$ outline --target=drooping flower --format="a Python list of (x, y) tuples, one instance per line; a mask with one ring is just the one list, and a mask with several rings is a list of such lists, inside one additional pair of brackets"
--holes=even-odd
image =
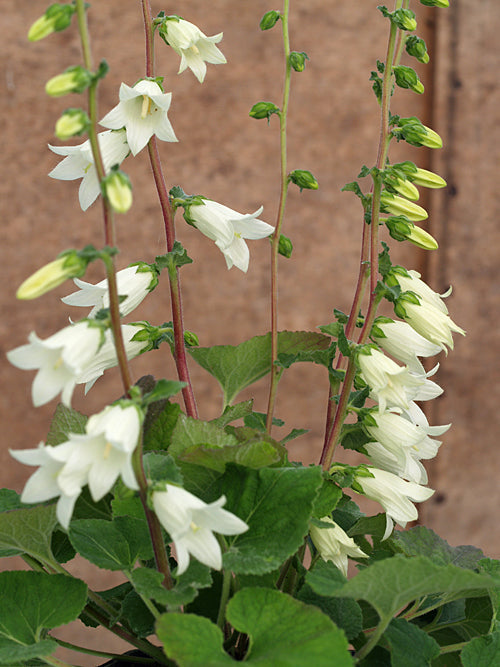
[(227, 62), (223, 54), (215, 45), (221, 41), (223, 36), (223, 32), (208, 38), (197, 26), (177, 16), (172, 16), (165, 19), (159, 28), (160, 35), (173, 49), (181, 57), (181, 61), (178, 73), (182, 73), (189, 67), (201, 84), (204, 80), (207, 68), (205, 63), (216, 64), (223, 64)]
[(424, 367), (417, 357), (426, 357), (433, 356), (441, 352), (441, 347), (432, 343), (415, 331), (408, 323), (390, 320), (389, 318), (381, 318), (375, 321), (371, 336), (376, 343), (390, 355), (409, 367), (412, 372), (419, 374), (425, 374)]
[(355, 558), (366, 558), (368, 557), (346, 533), (340, 526), (333, 521), (329, 516), (321, 518), (321, 522), (331, 524), (331, 527), (317, 526), (311, 522), (309, 531), (311, 538), (316, 548), (324, 561), (332, 561), (337, 568), (347, 577), (348, 557)]
[(440, 347), (443, 351), (447, 352), (447, 347), (453, 349), (454, 345), (452, 336), (452, 332), (460, 333), (461, 335), (465, 335), (465, 331), (455, 324), (451, 317), (442, 310), (425, 301), (419, 297), (414, 297), (410, 294), (403, 294), (397, 301), (395, 307), (396, 314), (403, 319), (418, 333), (432, 343)]
[(248, 269), (249, 261), (249, 251), (244, 239), (256, 240), (264, 238), (273, 233), (274, 227), (258, 219), (264, 207), (260, 207), (254, 214), (242, 214), (212, 200), (203, 199), (203, 203), (189, 206), (185, 216), (186, 220), (198, 228), (204, 235), (213, 240), (224, 255), (228, 269), (234, 265), (245, 273)]
[(184, 489), (170, 484), (166, 484), (166, 491), (153, 491), (152, 498), (153, 508), (160, 522), (172, 539), (176, 550), (178, 565), (178, 574), (182, 574), (187, 568), (189, 564), (190, 554), (206, 565), (215, 569), (220, 570), (222, 566), (222, 558), (220, 546), (213, 532), (225, 535), (235, 535), (240, 534), (248, 530), (248, 525), (232, 513), (222, 508), (226, 501), (225, 497), (221, 496), (217, 501), (208, 504)]
[(403, 271), (399, 270), (394, 270), (391, 274), (391, 278), (390, 282), (399, 284), (403, 292), (409, 291), (415, 293), (419, 298), (421, 303), (427, 304), (448, 315), (448, 310), (443, 300), (445, 298), (451, 294), (451, 286), (446, 293), (441, 295), (436, 292), (421, 279), (421, 274), (414, 270)]
[(64, 528), (68, 528), (76, 501), (84, 486), (88, 484), (93, 500), (97, 502), (108, 493), (120, 476), (126, 486), (134, 490), (138, 488), (131, 460), (132, 455), (137, 445), (141, 423), (141, 416), (136, 406), (125, 402), (104, 409), (101, 413), (92, 416), (87, 422), (85, 434), (69, 434), (68, 441), (56, 446), (45, 446), (43, 442), (35, 449), (14, 451), (10, 452), (13, 457), (22, 463), (39, 467), (26, 484), (21, 497), (22, 502), (31, 503), (43, 502), (58, 497), (56, 513), (59, 522)]
[(387, 515), (387, 526), (383, 539), (387, 538), (392, 532), (394, 522), (404, 528), (409, 521), (415, 521), (418, 517), (418, 511), (412, 502), (422, 502), (434, 495), (434, 490), (415, 483), (406, 481), (389, 472), (368, 466), (367, 470), (371, 476), (367, 476), (358, 472), (355, 477), (354, 490), (381, 504)]
[[(158, 283), (157, 272), (149, 265), (143, 262), (139, 262), (117, 272), (116, 276), (118, 293), (120, 297), (125, 297), (119, 305), (121, 315), (126, 316), (139, 305), (148, 294)], [(109, 297), (108, 282), (106, 278), (95, 285), (76, 278), (73, 282), (80, 290), (60, 299), (67, 305), (93, 308), (86, 317), (94, 318), (100, 309), (109, 308)]]
[(140, 81), (131, 87), (124, 83), (120, 85), (119, 97), (120, 101), (99, 123), (104, 126), (113, 130), (118, 130), (124, 127), (126, 132), (127, 141), (131, 151), (134, 156), (145, 147), (153, 135), (163, 141), (176, 142), (177, 139), (167, 115), (171, 102), (172, 94), (163, 92), (159, 84), (155, 81), (145, 79)]
[(66, 406), (70, 405), (73, 392), (79, 377), (94, 360), (103, 341), (101, 329), (84, 320), (63, 329), (44, 340), (39, 338), (34, 331), (29, 334), (29, 344), (23, 345), (8, 352), (6, 357), (14, 366), (26, 370), (38, 369), (38, 372), (32, 384), (32, 399), (35, 407), (45, 404), (52, 400), (57, 394), (61, 393), (61, 400)]
[[(77, 146), (48, 146), (55, 153), (66, 157), (48, 174), (52, 178), (60, 180), (73, 180), (82, 178), (79, 190), (79, 200), (81, 208), (85, 211), (96, 199), (100, 193), (100, 186), (89, 140)], [(125, 131), (114, 132), (107, 131), (98, 134), (98, 139), (106, 175), (110, 171), (112, 166), (121, 164), (129, 152)]]

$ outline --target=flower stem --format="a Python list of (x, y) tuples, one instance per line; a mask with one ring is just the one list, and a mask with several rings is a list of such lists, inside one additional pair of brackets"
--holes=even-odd
[[(169, 278), (174, 336), (174, 356), (179, 380), (187, 384), (182, 390), (183, 399), (188, 416), (198, 418), (198, 412), (190, 377), (185, 346), (182, 304), (179, 271), (176, 266), (175, 271), (169, 271)], [(148, 144), (148, 151), (165, 227), (167, 252), (172, 252), (175, 240), (175, 230), (173, 216), (158, 149), (156, 137), (152, 136)], [(146, 50), (146, 76), (154, 77), (154, 63), (153, 22), (150, 4), (149, 0), (141, 0), (144, 22)]]
[(128, 656), (121, 654), (99, 651), (76, 645), (66, 641), (64, 641), (56, 637), (51, 636), (61, 647), (88, 655), (119, 660), (123, 662), (130, 662), (130, 664), (145, 665), (151, 665), (156, 661), (151, 657)]
[[(117, 289), (116, 272), (113, 259), (108, 255), (102, 255), (105, 263), (109, 294), (111, 324), (121, 378), (125, 393), (128, 395), (132, 382), (122, 333), (119, 309), (119, 298)], [(97, 90), (98, 80), (94, 78), (88, 89), (88, 104), (90, 123), (88, 134), (93, 156), (93, 160), (99, 182), (103, 180), (106, 174), (98, 140), (97, 125)], [(76, 0), (77, 18), (83, 56), (85, 66), (88, 70), (92, 70), (92, 62), (85, 4), (82, 0)], [(105, 245), (113, 248), (116, 244), (116, 238), (114, 226), (113, 212), (107, 198), (102, 196)]]
[(272, 237), (271, 254), (271, 374), (266, 423), (267, 433), (271, 432), (274, 411), (277, 392), (277, 387), (281, 374), (280, 370), (275, 364), (278, 354), (278, 254), (280, 234), (284, 217), (288, 187), (287, 160), (287, 116), (290, 92), (291, 76), (289, 26), (289, 6), (290, 0), (284, 0), (283, 11), (281, 15), (285, 64), (285, 75), (282, 105), (279, 115), (280, 133), (280, 167), (281, 173), (280, 196), (276, 226)]

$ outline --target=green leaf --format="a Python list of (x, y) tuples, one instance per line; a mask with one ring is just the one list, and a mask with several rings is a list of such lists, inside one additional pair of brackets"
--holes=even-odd
[[(244, 417), (244, 422), (245, 426), (255, 429), (263, 433), (267, 431), (266, 427), (266, 423), (267, 417), (266, 413), (253, 412)], [(273, 425), (281, 427), (286, 423), (282, 420), (273, 417), (272, 422)]]
[(164, 255), (158, 256), (154, 259), (157, 266), (160, 271), (164, 268), (171, 270), (193, 262), (193, 260), (187, 255), (187, 251), (185, 250), (180, 242), (176, 240), (174, 243), (172, 251)]
[(169, 449), (169, 453), (173, 456), (176, 457), (183, 453), (184, 451), (197, 445), (208, 445), (212, 447), (218, 447), (233, 446), (238, 444), (236, 438), (214, 424), (195, 419), (181, 414), (178, 419), (177, 423), (172, 435), (172, 443)]
[(309, 429), (299, 429), (294, 428), (292, 431), (280, 440), (280, 444), (284, 444), (305, 434), (309, 432)]
[(253, 403), (253, 398), (239, 403), (233, 406), (226, 406), (221, 416), (210, 421), (212, 423), (220, 427), (224, 427), (230, 423), (238, 419), (243, 418), (252, 413)]
[(131, 628), (136, 636), (141, 638), (146, 637), (154, 633), (155, 618), (139, 595), (133, 589), (124, 599), (121, 608), (120, 620), (124, 619), (129, 627)]
[[(227, 605), (227, 619), (239, 632), (250, 635), (250, 646), (244, 662), (265, 667), (293, 667), (311, 665), (318, 667), (348, 667), (353, 664), (343, 632), (334, 625), (329, 618), (318, 609), (304, 604), (278, 591), (262, 588), (246, 588), (236, 594)], [(160, 618), (157, 625), (157, 635), (164, 645), (167, 655), (176, 661), (180, 667), (220, 667), (236, 663), (223, 651), (223, 636), (219, 628), (207, 619), (189, 614), (167, 614)], [(191, 641), (193, 637), (197, 638), (196, 642)]]
[(286, 452), (281, 451), (281, 445), (273, 444), (264, 440), (260, 440), (234, 445), (236, 446), (215, 447), (200, 445), (185, 450), (181, 456), (181, 460), (222, 472), (226, 469), (227, 463), (235, 463), (250, 468), (261, 468), (282, 462), (286, 457)]
[(297, 598), (306, 604), (313, 605), (317, 607), (325, 614), (340, 628), (345, 632), (347, 639), (351, 640), (357, 637), (363, 629), (363, 621), (361, 609), (357, 602), (348, 598), (338, 598), (324, 597), (315, 593), (309, 585), (305, 584), (300, 590)]
[(348, 597), (365, 600), (374, 607), (382, 619), (387, 619), (395, 615), (397, 611), (413, 601), (428, 595), (445, 594), (464, 597), (471, 596), (478, 596), (478, 591), (490, 588), (493, 582), (490, 577), (472, 572), (452, 565), (442, 566), (435, 565), (430, 559), (419, 556), (408, 558), (397, 556), (375, 563), (363, 570), (332, 594), (336, 597)]
[(87, 587), (84, 582), (65, 575), (49, 575), (45, 573), (21, 571), (0, 572), (0, 664), (11, 665), (19, 661), (25, 661), (33, 657), (48, 655), (57, 648), (57, 644), (49, 640), (40, 641), (45, 630), (55, 628), (76, 619), (85, 605), (87, 598)]
[(170, 483), (183, 485), (183, 477), (172, 456), (163, 454), (157, 454), (152, 452), (145, 455), (143, 459), (143, 463), (146, 477), (148, 481), (152, 483), (166, 481)]
[(55, 504), (46, 506), (39, 506), (9, 511), (0, 514), (0, 557), (22, 554), (27, 554), (43, 562), (53, 562), (54, 558), (51, 549), (51, 535), (57, 523)]
[(461, 658), (463, 667), (491, 667), (500, 664), (500, 630), (490, 635), (475, 638), (461, 651)]
[(488, 634), (491, 626), (493, 613), (490, 598), (486, 597), (462, 599), (446, 605), (428, 617), (433, 626), (430, 632), (435, 640), (442, 646), (466, 642), (476, 636)]
[(436, 564), (440, 565), (453, 564), (466, 569), (476, 569), (479, 561), (484, 557), (483, 552), (477, 547), (465, 545), (463, 546), (452, 547), (443, 539), (430, 529), (423, 526), (417, 526), (405, 531), (396, 531), (392, 537), (398, 549), (407, 556), (421, 555), (426, 556)]
[(149, 405), (154, 402), (166, 400), (170, 398), (182, 390), (182, 388), (187, 384), (184, 382), (172, 381), (164, 379), (160, 379), (157, 383), (154, 389), (143, 397), (143, 405)]
[(158, 450), (156, 451), (166, 450), (170, 444), (174, 429), (181, 411), (180, 404), (167, 402), (164, 408), (154, 421), (148, 430), (146, 430), (144, 438), (144, 451)]
[[(240, 391), (266, 375), (271, 369), (271, 341), (270, 334), (254, 337), (236, 346), (224, 345), (207, 348), (193, 348), (187, 350), (195, 360), (200, 365), (218, 380), (224, 392), (224, 406), (229, 405)], [(295, 354), (327, 349), (330, 344), (329, 338), (319, 333), (302, 331), (294, 332), (283, 331), (278, 333), (278, 354)]]
[(84, 434), (86, 425), (88, 418), (84, 415), (75, 410), (60, 403), (58, 404), (54, 413), (46, 440), (46, 445), (55, 446), (67, 441), (70, 433), (77, 434)]
[(5, 488), (0, 489), (0, 512), (4, 512), (10, 510), (26, 508), (26, 505), (21, 502), (19, 494), (13, 490)]
[(181, 575), (175, 578), (177, 581), (172, 589), (168, 590), (162, 585), (163, 575), (155, 570), (147, 568), (137, 568), (132, 573), (132, 582), (137, 592), (161, 604), (172, 607), (176, 607), (188, 604), (194, 600), (198, 594), (198, 590), (211, 586), (212, 580), (210, 569), (206, 566), (193, 559), (191, 559), (188, 569)]
[(149, 536), (144, 522), (139, 519), (128, 517), (119, 517), (111, 522), (97, 519), (72, 521), (69, 531), (69, 538), (74, 548), (85, 558), (99, 567), (115, 571), (122, 570), (132, 570), (134, 565), (138, 558), (146, 559), (152, 557)]
[(324, 597), (329, 597), (335, 595), (337, 590), (343, 587), (347, 581), (346, 578), (334, 564), (330, 561), (318, 560), (313, 569), (307, 572), (305, 580), (314, 593)]
[(393, 619), (389, 625), (385, 632), (385, 637), (390, 645), (391, 653), (391, 667), (428, 667), (431, 660), (439, 655), (440, 647), (438, 643), (425, 632), (413, 624), (403, 619)]
[(228, 550), (224, 555), (224, 565), (236, 573), (249, 574), (262, 574), (278, 568), (284, 560), (295, 553), (308, 531), (308, 526), (317, 493), (322, 481), (322, 475), (319, 467), (299, 468), (264, 468), (257, 471), (230, 465), (224, 475), (220, 478), (212, 491), (211, 501), (223, 494), (227, 497), (226, 509), (236, 514), (250, 526), (248, 531), (235, 537), (227, 538)]
[(324, 479), (321, 486), (317, 497), (314, 504), (313, 516), (319, 519), (330, 515), (335, 508), (342, 497), (342, 490), (335, 484), (328, 479)]

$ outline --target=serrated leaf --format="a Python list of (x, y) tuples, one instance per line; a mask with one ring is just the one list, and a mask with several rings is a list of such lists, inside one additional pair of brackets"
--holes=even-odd
[(5, 488), (0, 489), (0, 513), (11, 510), (18, 509), (26, 508), (26, 505), (21, 502), (19, 494), (13, 490)]
[(335, 508), (342, 497), (342, 490), (335, 484), (328, 479), (324, 479), (321, 486), (317, 497), (314, 503), (313, 516), (320, 519), (326, 516), (330, 516), (331, 513)]
[(198, 590), (211, 586), (212, 580), (210, 569), (206, 566), (192, 559), (187, 570), (183, 574), (176, 578), (176, 582), (173, 588), (168, 590), (162, 585), (163, 575), (155, 570), (144, 568), (137, 568), (132, 573), (132, 581), (138, 593), (159, 603), (160, 604), (172, 607), (177, 607), (188, 604), (194, 600), (198, 594)]
[(491, 667), (500, 664), (500, 632), (498, 631), (490, 635), (475, 638), (466, 645), (460, 655), (463, 667)]
[[(238, 393), (270, 372), (271, 368), (271, 342), (270, 333), (262, 336), (256, 336), (236, 346), (226, 345), (216, 346), (209, 348), (193, 348), (187, 350), (201, 366), (217, 379), (223, 389), (225, 406), (231, 404)], [(299, 331), (295, 332), (284, 331), (278, 333), (278, 354), (297, 354), (301, 352), (311, 352), (315, 350), (323, 350), (329, 347), (331, 341), (327, 336), (314, 332)]]
[(45, 656), (49, 656), (58, 648), (58, 644), (54, 640), (48, 639), (42, 640), (34, 644), (26, 645), (20, 645), (15, 641), (10, 641), (0, 637), (0, 665), (4, 665), (7, 667), (23, 667), (35, 665), (46, 665), (46, 661), (39, 661), (35, 658)]
[(315, 593), (310, 586), (306, 584), (300, 590), (297, 596), (298, 599), (306, 604), (316, 606), (334, 622), (336, 626), (342, 629), (345, 633), (348, 640), (356, 638), (363, 629), (363, 621), (361, 609), (357, 602), (348, 598), (338, 598), (324, 597)]
[(391, 667), (428, 667), (431, 660), (439, 655), (440, 647), (438, 643), (424, 631), (419, 628), (415, 625), (403, 619), (393, 619), (386, 630), (384, 635), (390, 645), (391, 653)]
[[(264, 667), (295, 667), (299, 665), (314, 665), (318, 667), (349, 667), (353, 664), (343, 632), (334, 626), (330, 619), (318, 609), (304, 604), (280, 592), (262, 588), (246, 588), (236, 594), (230, 601), (227, 608), (227, 619), (239, 632), (250, 635), (250, 647), (245, 658), (246, 664)], [(157, 635), (164, 645), (166, 653), (175, 660), (180, 667), (222, 667), (236, 662), (223, 651), (223, 636), (218, 627), (205, 618), (189, 614), (166, 614), (160, 618), (157, 624)], [(195, 635), (197, 642), (191, 641)]]
[(479, 591), (490, 588), (492, 581), (490, 577), (472, 572), (452, 565), (438, 566), (429, 559), (421, 556), (407, 558), (397, 556), (375, 563), (360, 572), (342, 587), (332, 594), (336, 597), (348, 597), (365, 600), (374, 607), (382, 619), (389, 619), (399, 610), (411, 602), (425, 596), (438, 594), (468, 596), (477, 596)]
[(264, 468), (258, 471), (231, 465), (212, 490), (213, 500), (223, 494), (227, 497), (226, 509), (236, 514), (250, 526), (248, 531), (235, 537), (227, 538), (228, 550), (223, 556), (225, 566), (236, 573), (251, 574), (262, 574), (276, 569), (298, 549), (306, 535), (314, 501), (322, 481), (322, 475), (319, 467), (299, 468)]
[(452, 547), (442, 538), (437, 535), (434, 531), (424, 526), (417, 526), (405, 531), (395, 531), (392, 537), (398, 548), (407, 556), (422, 555), (426, 556), (439, 565), (453, 564), (466, 569), (476, 569), (479, 561), (485, 556), (479, 548), (467, 545)]
[(175, 457), (180, 455), (186, 450), (198, 445), (208, 445), (214, 447), (218, 447), (233, 446), (238, 444), (236, 438), (214, 424), (210, 422), (206, 422), (189, 417), (182, 414), (178, 418), (177, 423), (172, 435), (172, 441), (168, 452)]
[(143, 405), (149, 405), (155, 402), (169, 399), (182, 390), (182, 388), (186, 386), (186, 382), (173, 381), (164, 379), (160, 379), (156, 384), (154, 389), (143, 397)]
[(340, 570), (330, 561), (318, 560), (313, 569), (308, 571), (305, 580), (313, 592), (321, 596), (326, 597), (333, 596), (337, 590), (343, 587), (347, 580)]
[(294, 428), (290, 433), (280, 440), (281, 443), (284, 444), (305, 434), (309, 432), (309, 429), (298, 429)]
[(0, 513), (0, 557), (22, 554), (27, 554), (43, 562), (53, 562), (53, 555), (51, 549), (51, 536), (57, 522), (55, 505), (31, 507)]
[(241, 402), (233, 406), (226, 406), (221, 416), (210, 421), (218, 427), (223, 427), (238, 419), (243, 418), (252, 413), (253, 405), (253, 399), (246, 400), (248, 401)]
[[(266, 423), (267, 417), (266, 413), (253, 412), (244, 417), (244, 422), (245, 426), (259, 431), (263, 433), (267, 431), (266, 427)], [(273, 425), (281, 427), (286, 423), (283, 420), (273, 417), (272, 422)]]
[(183, 484), (183, 478), (181, 473), (172, 456), (163, 454), (158, 454), (150, 452), (144, 456), (143, 463), (146, 477), (148, 481), (153, 483), (157, 482), (166, 481), (170, 483), (181, 485)]
[(84, 434), (86, 424), (89, 418), (75, 410), (60, 403), (57, 406), (50, 425), (46, 440), (46, 445), (55, 446), (67, 441), (70, 433), (79, 434)]
[(245, 443), (239, 443), (235, 446), (215, 447), (200, 445), (186, 449), (179, 458), (183, 461), (206, 467), (223, 473), (228, 463), (235, 463), (250, 468), (257, 469), (283, 462), (286, 457), (286, 451), (281, 451), (281, 446), (262, 440)]
[(180, 404), (167, 402), (164, 408), (151, 425), (146, 431), (144, 437), (144, 451), (149, 451), (153, 450), (157, 451), (166, 450), (170, 444), (174, 429), (181, 411)]
[(16, 662), (34, 657), (48, 655), (57, 648), (57, 644), (49, 640), (39, 642), (44, 630), (55, 628), (76, 619), (86, 604), (87, 596), (87, 586), (80, 580), (64, 575), (49, 575), (41, 572), (12, 571), (0, 573), (0, 664), (12, 665)]

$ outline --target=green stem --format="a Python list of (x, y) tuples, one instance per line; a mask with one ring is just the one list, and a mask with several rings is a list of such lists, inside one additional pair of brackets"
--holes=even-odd
[(282, 105), (279, 115), (280, 129), (280, 163), (281, 175), (280, 196), (276, 226), (272, 237), (271, 254), (271, 377), (267, 410), (266, 429), (269, 434), (271, 430), (279, 379), (281, 374), (279, 369), (275, 364), (278, 354), (278, 254), (280, 234), (284, 217), (288, 187), (287, 160), (287, 118), (291, 80), (289, 25), (289, 6), (290, 0), (284, 0), (283, 11), (281, 15), (285, 63), (285, 76)]
[(88, 655), (96, 656), (106, 658), (119, 660), (123, 662), (130, 662), (131, 664), (150, 665), (156, 661), (152, 658), (133, 656), (129, 656), (121, 654), (99, 651), (91, 649), (70, 643), (52, 636), (50, 637), (55, 640), (61, 647)]
[(231, 569), (225, 568), (223, 572), (223, 578), (221, 595), (217, 619), (217, 626), (222, 630), (224, 629), (225, 621), (226, 608), (229, 598), (231, 588), (232, 574)]
[(73, 667), (71, 664), (49, 656), (45, 656), (41, 658), (45, 663), (53, 666), (54, 667)]
[(123, 570), (123, 572), (126, 577), (132, 585), (134, 589), (155, 619), (159, 619), (160, 613), (156, 607), (150, 599), (139, 591), (134, 584), (131, 572), (127, 570)]
[[(187, 357), (184, 338), (184, 329), (179, 270), (177, 266), (174, 271), (168, 271), (169, 278), (174, 336), (174, 356), (179, 380), (187, 384), (182, 390), (183, 399), (188, 416), (198, 418), (198, 413), (187, 362)], [(175, 230), (173, 216), (158, 149), (156, 137), (152, 136), (148, 144), (148, 151), (165, 227), (167, 252), (172, 252), (175, 240)], [(154, 77), (154, 41), (153, 22), (150, 4), (149, 0), (141, 0), (143, 13), (146, 49), (146, 76)]]
[(390, 622), (393, 619), (389, 616), (390, 617), (380, 623), (371, 635), (366, 643), (357, 653), (356, 651), (355, 657), (357, 662), (361, 661), (378, 643)]

